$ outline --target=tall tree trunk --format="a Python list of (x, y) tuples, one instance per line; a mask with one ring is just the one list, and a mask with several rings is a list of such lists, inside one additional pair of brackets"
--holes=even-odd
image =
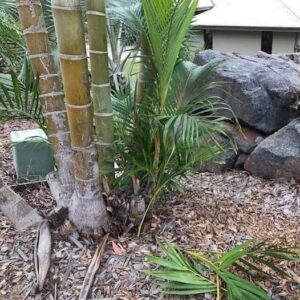
[(90, 54), (92, 78), (92, 95), (94, 106), (94, 111), (96, 130), (96, 142), (98, 154), (100, 173), (101, 176), (105, 175), (112, 180), (114, 175), (114, 161), (113, 152), (111, 149), (113, 142), (113, 117), (110, 93), (109, 68), (108, 61), (106, 23), (106, 15), (105, 0), (87, 0), (87, 15), (89, 38)]
[(39, 82), (40, 100), (47, 125), (49, 136), (58, 170), (58, 175), (62, 190), (58, 187), (55, 192), (57, 201), (59, 206), (68, 206), (74, 187), (74, 178), (71, 160), (73, 153), (70, 146), (70, 137), (64, 100), (64, 96), (61, 87), (60, 79), (55, 67), (54, 59), (49, 46), (42, 8), (41, 4), (39, 0), (17, 0), (16, 2), (20, 20), (23, 30), (24, 36), (29, 53), (29, 56), (33, 70), (39, 77)]
[(72, 148), (74, 151), (75, 192), (72, 199), (70, 207), (70, 218), (79, 229), (97, 229), (102, 228), (108, 231), (109, 218), (106, 210), (106, 206), (102, 197), (99, 176), (99, 171), (97, 159), (97, 153), (93, 137), (93, 123), (92, 104), (89, 92), (89, 85), (87, 61), (83, 23), (79, 0), (52, 0), (52, 5), (55, 27), (57, 35), (61, 69), (64, 87), (66, 104), (70, 130)]

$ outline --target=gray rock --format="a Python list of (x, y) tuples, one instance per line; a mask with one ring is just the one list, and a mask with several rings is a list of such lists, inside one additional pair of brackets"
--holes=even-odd
[[(195, 63), (199, 65), (203, 65), (215, 59), (221, 60), (220, 64), (213, 73), (210, 78), (211, 81), (223, 82), (220, 87), (214, 89), (209, 93), (220, 97), (230, 106), (241, 123), (254, 128), (264, 133), (268, 134), (272, 133), (286, 125), (292, 119), (299, 115), (298, 102), (300, 95), (300, 72), (290, 66), (291, 61), (288, 62), (283, 59), (272, 57), (261, 58), (257, 57), (247, 57), (247, 56), (223, 54), (216, 51), (208, 50), (197, 53)], [(225, 110), (224, 115), (230, 116)]]
[(300, 118), (295, 120), (274, 134), (265, 139), (250, 155), (245, 164), (245, 169), (255, 175), (268, 179), (284, 178), (289, 179), (293, 178), (298, 181), (300, 181)]
[(244, 165), (249, 156), (248, 154), (242, 153), (238, 156), (238, 157), (235, 163), (234, 168), (239, 169), (243, 169), (244, 167)]
[(212, 159), (206, 162), (200, 166), (200, 171), (207, 171), (213, 173), (219, 173), (217, 174), (223, 173), (233, 168), (236, 160), (238, 156), (238, 152), (237, 149), (235, 149), (227, 138), (221, 136), (217, 136), (215, 137), (222, 146), (224, 148), (224, 152), (223, 152)]
[(238, 126), (228, 122), (225, 123), (225, 124), (227, 128), (227, 132), (228, 136), (232, 138), (236, 143), (237, 147), (241, 152), (246, 153), (248, 154), (252, 152), (255, 148), (264, 138), (261, 133), (253, 129), (245, 127), (238, 127)]

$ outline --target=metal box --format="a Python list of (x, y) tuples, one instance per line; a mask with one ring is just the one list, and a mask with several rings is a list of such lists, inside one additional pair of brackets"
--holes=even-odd
[(13, 154), (13, 162), (16, 172), (17, 177), (17, 181), (21, 182), (34, 181), (39, 181), (44, 180), (46, 175), (54, 170), (54, 161), (51, 146), (48, 141), (47, 137), (43, 130), (39, 129), (31, 129), (33, 130), (15, 131), (11, 132), (10, 139), (12, 144)]

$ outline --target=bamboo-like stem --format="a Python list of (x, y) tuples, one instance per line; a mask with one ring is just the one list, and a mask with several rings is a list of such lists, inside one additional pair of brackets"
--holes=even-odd
[(114, 158), (112, 148), (114, 138), (113, 135), (113, 117), (110, 93), (109, 68), (108, 63), (107, 38), (106, 29), (106, 17), (105, 0), (87, 0), (87, 19), (88, 23), (90, 54), (92, 78), (92, 95), (94, 106), (94, 111), (96, 130), (96, 141), (98, 153), (98, 157), (100, 172), (100, 176), (105, 175), (112, 180), (114, 176)]
[(29, 52), (29, 56), (34, 73), (39, 76), (39, 84), (40, 100), (47, 125), (49, 135), (49, 139), (52, 146), (55, 159), (58, 169), (59, 180), (62, 186), (62, 195), (56, 199), (59, 206), (67, 206), (73, 192), (74, 184), (74, 178), (71, 160), (73, 153), (70, 146), (70, 137), (64, 100), (64, 96), (61, 87), (60, 79), (57, 72), (47, 37), (47, 32), (44, 19), (41, 2), (38, 0), (17, 0), (16, 3), (23, 32), (27, 47)]
[(97, 159), (97, 153), (93, 138), (93, 123), (92, 104), (89, 92), (89, 85), (87, 59), (86, 52), (83, 23), (79, 0), (52, 0), (52, 5), (54, 21), (57, 37), (60, 56), (60, 62), (64, 87), (66, 104), (70, 130), (71, 134), (71, 143), (75, 153), (74, 157), (75, 187), (75, 191), (70, 208), (70, 218), (79, 229), (96, 229), (103, 228), (107, 230), (109, 221), (105, 203), (102, 197), (99, 176), (99, 171)]

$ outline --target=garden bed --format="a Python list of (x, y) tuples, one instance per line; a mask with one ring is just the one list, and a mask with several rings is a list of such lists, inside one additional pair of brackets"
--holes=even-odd
[[(206, 173), (190, 175), (183, 183), (187, 191), (184, 195), (175, 194), (171, 196), (167, 203), (162, 203), (155, 209), (153, 221), (146, 224), (145, 231), (139, 239), (132, 233), (110, 237), (101, 266), (96, 276), (90, 295), (90, 299), (162, 299), (163, 296), (155, 281), (141, 271), (150, 267), (144, 258), (147, 253), (157, 251), (156, 239), (165, 239), (176, 243), (185, 248), (199, 248), (204, 251), (219, 250), (228, 250), (240, 242), (250, 239), (269, 239), (272, 244), (282, 246), (300, 246), (300, 186), (293, 182), (277, 182), (267, 181), (252, 177), (243, 172), (229, 172), (222, 175)], [(97, 246), (97, 242), (91, 238), (74, 234), (70, 237), (67, 233), (69, 228), (62, 228), (53, 234), (53, 261), (43, 294), (35, 299), (78, 299), (79, 294), (85, 273)], [(0, 299), (33, 299), (28, 294), (34, 279), (33, 251), (35, 236), (34, 229), (21, 233), (16, 232), (8, 220), (0, 213)], [(45, 183), (15, 187), (15, 176), (12, 166), (9, 138), (10, 131), (32, 127), (32, 123), (24, 120), (11, 120), (5, 123), (0, 121), (0, 153), (1, 157), (0, 176), (45, 217), (55, 204)], [(286, 266), (299, 284), (291, 284), (284, 280), (261, 280), (260, 285), (268, 291), (273, 299), (282, 299), (295, 300), (300, 298), (300, 271), (294, 263), (290, 263)], [(213, 299), (208, 294), (205, 299)]]

